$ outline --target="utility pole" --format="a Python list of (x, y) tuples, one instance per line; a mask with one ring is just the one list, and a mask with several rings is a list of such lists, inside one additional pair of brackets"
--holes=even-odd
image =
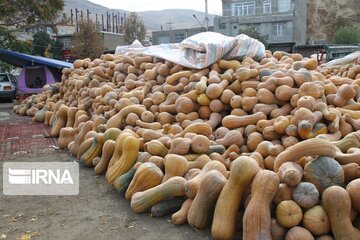
[(208, 2), (209, 1), (205, 0), (205, 15), (206, 27), (206, 31), (208, 31), (209, 24), (208, 13)]
[(73, 25), (73, 9), (69, 9), (71, 10), (71, 25)]
[(102, 13), (102, 27), (101, 31), (104, 31), (104, 17)]
[(78, 32), (79, 31), (78, 26), (78, 12), (79, 12), (77, 8), (75, 8), (75, 16), (76, 28), (76, 32)]
[(90, 12), (87, 8), (87, 22), (89, 22), (89, 18)]
[(169, 22), (165, 23), (169, 25), (169, 30), (173, 29), (172, 28), (172, 24), (175, 23), (170, 20), (172, 19), (169, 19)]

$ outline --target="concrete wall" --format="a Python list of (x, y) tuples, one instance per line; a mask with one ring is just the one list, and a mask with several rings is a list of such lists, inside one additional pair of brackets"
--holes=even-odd
[(116, 49), (117, 46), (121, 46), (124, 45), (124, 38), (123, 34), (114, 33), (108, 32), (101, 32), (103, 40), (105, 50), (111, 50)]

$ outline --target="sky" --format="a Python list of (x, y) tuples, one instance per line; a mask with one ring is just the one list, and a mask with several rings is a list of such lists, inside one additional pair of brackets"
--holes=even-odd
[[(109, 0), (88, 0), (97, 4), (110, 8), (115, 9), (122, 9), (130, 11), (135, 11), (137, 12), (154, 10), (173, 9), (191, 9), (199, 11), (205, 12), (205, 0), (179, 0), (181, 1), (173, 0), (125, 0), (121, 1)], [(208, 10), (209, 14), (221, 14), (222, 8), (221, 0), (208, 0)]]

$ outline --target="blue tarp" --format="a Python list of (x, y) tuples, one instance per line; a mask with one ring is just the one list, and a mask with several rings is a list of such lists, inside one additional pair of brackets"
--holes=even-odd
[(0, 48), (0, 60), (1, 60), (17, 67), (21, 68), (25, 66), (40, 65), (45, 65), (49, 67), (58, 68), (56, 69), (68, 68), (72, 67), (72, 63), (67, 62), (48, 58), (39, 56), (35, 56), (16, 52), (11, 51), (3, 49)]

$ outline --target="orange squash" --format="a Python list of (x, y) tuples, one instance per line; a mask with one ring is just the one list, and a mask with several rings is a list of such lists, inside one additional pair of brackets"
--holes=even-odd
[(137, 192), (144, 191), (160, 184), (162, 179), (164, 175), (160, 168), (157, 167), (154, 163), (148, 162), (140, 165), (131, 181), (129, 186), (125, 194), (125, 198), (130, 201), (133, 195)]
[(106, 174), (106, 179), (111, 186), (114, 182), (117, 177), (125, 173), (131, 169), (131, 168), (135, 163), (139, 151), (140, 143), (138, 139), (132, 136), (128, 136), (124, 141), (122, 145), (122, 151), (123, 151), (119, 160), (115, 162), (113, 166), (109, 168)]
[(179, 176), (183, 177), (188, 170), (189, 168), (189, 164), (188, 160), (184, 157), (180, 155), (174, 154), (167, 154), (164, 159), (165, 170), (165, 174), (163, 178), (162, 177), (162, 182), (164, 182), (171, 178), (175, 176)]
[(96, 174), (100, 175), (105, 173), (108, 167), (109, 162), (114, 152), (115, 146), (115, 141), (114, 141), (110, 139), (103, 144), (101, 158), (98, 164), (95, 166), (94, 170)]
[(66, 149), (69, 143), (74, 140), (77, 132), (75, 131), (77, 130), (71, 127), (65, 127), (61, 129), (59, 134), (58, 143), (59, 148), (64, 149)]

